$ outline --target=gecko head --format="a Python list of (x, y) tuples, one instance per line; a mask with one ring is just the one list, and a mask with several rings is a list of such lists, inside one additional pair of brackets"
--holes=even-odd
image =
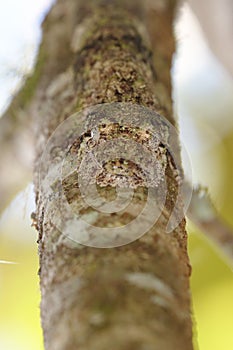
[[(129, 103), (107, 103), (88, 108), (69, 117), (56, 129), (49, 141), (43, 154), (40, 177), (41, 191), (49, 203), (48, 209), (53, 211), (53, 223), (61, 232), (74, 241), (89, 246), (106, 248), (120, 246), (132, 242), (141, 237), (151, 229), (167, 206), (168, 190), (168, 168), (174, 179), (173, 188), (173, 207), (170, 211), (167, 226), (167, 232), (176, 228), (184, 216), (183, 206), (179, 206), (183, 183), (180, 168), (179, 156), (172, 147), (172, 142), (177, 139), (177, 131), (166, 119), (159, 114), (145, 107)], [(56, 157), (53, 153), (56, 148)]]

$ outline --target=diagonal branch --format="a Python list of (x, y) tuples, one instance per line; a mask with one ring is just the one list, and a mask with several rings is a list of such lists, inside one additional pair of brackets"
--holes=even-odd
[(192, 199), (188, 210), (187, 214), (190, 219), (208, 238), (211, 241), (223, 252), (224, 256), (229, 257), (231, 264), (233, 260), (233, 231), (221, 218), (219, 214), (215, 208), (207, 191), (205, 188), (199, 187), (193, 193)]

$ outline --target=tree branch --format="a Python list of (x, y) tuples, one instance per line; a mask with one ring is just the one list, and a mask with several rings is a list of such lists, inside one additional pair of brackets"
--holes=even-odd
[(211, 241), (216, 245), (224, 255), (224, 256), (229, 258), (232, 265), (233, 260), (233, 231), (221, 218), (219, 214), (215, 208), (208, 194), (207, 189), (200, 187), (193, 192), (192, 198), (187, 214), (190, 219), (206, 236)]
[[(46, 177), (46, 166), (41, 168), (40, 158), (44, 150), (44, 146), (56, 127), (73, 113), (93, 105), (116, 102), (126, 102), (144, 106), (164, 116), (172, 122), (169, 73), (173, 49), (172, 22), (174, 2), (170, 1), (154, 9), (154, 24), (150, 21), (150, 31), (155, 37), (154, 51), (155, 71), (153, 67), (153, 59), (148, 42), (142, 2), (106, 1), (77, 1), (71, 0), (64, 2), (59, 0), (44, 23), (44, 42), (42, 46), (49, 60), (44, 64), (51, 66), (50, 81), (37, 89), (38, 93), (33, 102), (33, 116), (36, 127), (36, 142), (35, 185), (37, 205), (36, 224), (39, 231), (40, 283), (42, 296), (41, 313), (46, 349), (53, 350), (93, 349), (98, 350), (140, 349), (144, 348), (156, 350), (192, 349), (192, 327), (190, 313), (190, 300), (189, 283), (190, 267), (187, 254), (187, 238), (184, 219), (172, 233), (166, 235), (166, 225), (177, 199), (178, 182), (176, 178), (177, 173), (166, 151), (165, 172), (168, 190), (165, 206), (159, 219), (147, 233), (135, 242), (113, 249), (99, 249), (83, 246), (69, 239), (55, 227), (54, 222), (59, 221), (55, 205), (44, 191), (40, 192), (40, 178)], [(135, 188), (134, 203), (140, 208), (145, 204), (148, 187), (142, 179), (137, 183), (133, 166), (127, 165), (122, 172), (128, 186)], [(78, 165), (83, 153), (87, 152), (93, 134), (71, 141), (68, 129), (66, 144), (57, 142), (55, 152), (59, 156), (71, 143)], [(129, 206), (123, 215), (114, 216), (99, 212), (95, 213), (95, 227), (114, 227), (124, 225), (133, 218)], [(89, 208), (80, 209), (81, 198), (79, 189), (75, 184), (73, 177), (68, 177), (64, 185), (69, 203), (79, 210), (79, 214), (85, 215), (92, 214)], [(110, 174), (102, 173), (99, 179), (99, 190), (104, 198), (114, 195), (114, 188), (120, 177)], [(119, 125), (113, 125), (106, 131), (103, 125), (98, 129), (100, 143), (104, 137), (111, 139), (115, 134), (120, 135), (121, 131), (123, 111), (119, 110)], [(74, 65), (70, 65), (70, 58), (63, 61), (63, 69), (54, 70), (52, 63), (57, 64), (61, 57), (60, 52), (69, 40), (73, 51)], [(70, 32), (64, 33), (63, 40), (57, 43), (56, 36), (62, 22), (62, 28), (71, 21)], [(128, 128), (127, 140), (134, 138), (143, 136)], [(45, 67), (41, 77), (43, 82), (45, 72), (50, 70)], [(114, 166), (120, 171), (120, 166), (117, 162)], [(48, 47), (50, 54), (46, 52), (47, 43), (51, 43)], [(176, 139), (176, 149), (180, 148)], [(52, 44), (56, 48), (51, 51)], [(183, 206), (180, 200), (179, 207)]]

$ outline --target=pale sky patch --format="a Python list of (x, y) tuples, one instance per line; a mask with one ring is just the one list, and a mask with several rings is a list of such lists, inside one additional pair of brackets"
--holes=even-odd
[(8, 0), (0, 2), (0, 40), (1, 44), (0, 61), (0, 114), (3, 113), (22, 78), (24, 76), (30, 72), (33, 66), (38, 46), (41, 39), (41, 31), (40, 26), (45, 14), (53, 0), (37, 0), (33, 1), (29, 0)]

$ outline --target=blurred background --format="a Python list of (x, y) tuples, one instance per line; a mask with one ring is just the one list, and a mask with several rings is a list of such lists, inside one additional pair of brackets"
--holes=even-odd
[[(172, 73), (174, 90), (173, 97), (183, 146), (189, 154), (192, 165), (194, 184), (201, 184), (208, 187), (215, 204), (223, 218), (233, 227), (233, 151), (233, 79), (209, 49), (199, 25), (187, 4), (181, 10), (175, 28), (177, 40), (177, 48)], [(43, 350), (42, 332), (40, 324), (39, 309), (40, 297), (38, 276), (37, 235), (35, 229), (31, 227), (30, 215), (34, 208), (33, 187), (30, 183), (12, 202), (0, 217), (0, 349), (9, 350)], [(233, 276), (232, 265), (220, 253), (192, 224), (188, 222), (190, 260), (193, 268), (191, 283), (193, 298), (193, 317), (196, 350), (228, 350), (233, 349), (232, 327), (233, 323)], [(9, 0), (0, 2), (0, 40), (1, 44), (0, 61), (0, 113), (2, 114), (17, 91), (24, 77), (32, 71), (41, 37), (40, 25), (53, 0)]]

